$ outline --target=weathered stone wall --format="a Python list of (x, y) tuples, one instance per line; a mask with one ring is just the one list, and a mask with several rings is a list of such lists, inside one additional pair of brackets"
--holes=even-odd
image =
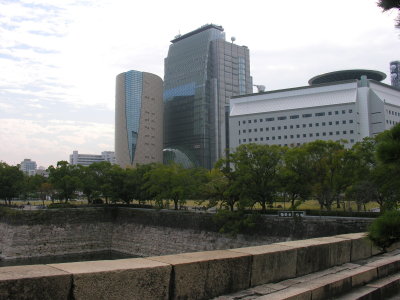
[[(199, 252), (141, 258), (126, 259), (111, 261), (96, 261), (41, 265), (6, 267), (0, 268), (0, 299), (88, 299), (135, 299), (139, 300), (162, 299), (169, 300), (192, 299), (204, 300), (263, 284), (296, 277), (369, 257), (375, 253), (371, 242), (361, 234), (354, 234), (279, 243), (270, 245), (203, 252)], [(359, 274), (352, 273), (339, 276), (324, 276), (331, 281), (331, 286), (320, 282), (296, 290), (306, 291), (309, 299), (331, 299), (330, 286), (339, 293), (355, 287), (357, 281), (363, 284), (363, 273), (358, 270)], [(365, 274), (373, 272), (376, 279), (379, 270), (398, 269), (400, 259), (396, 258), (364, 268)], [(352, 253), (355, 248), (358, 253)]]
[(140, 256), (162, 255), (198, 251), (225, 249), (266, 244), (294, 239), (299, 239), (365, 231), (370, 219), (329, 218), (308, 217), (300, 219), (286, 218), (280, 218), (276, 216), (263, 216), (257, 219), (256, 226), (247, 234), (239, 235), (235, 237), (218, 233), (217, 228), (212, 219), (213, 214), (137, 209), (115, 208), (111, 209), (95, 208), (59, 210), (20, 212), (10, 215), (4, 214), (0, 215), (0, 259), (6, 259), (91, 252), (109, 250), (113, 250)]

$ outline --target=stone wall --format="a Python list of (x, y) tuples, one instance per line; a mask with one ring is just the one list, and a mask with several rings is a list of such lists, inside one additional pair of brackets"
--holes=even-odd
[(0, 214), (0, 259), (9, 259), (91, 252), (111, 250), (142, 256), (161, 255), (198, 251), (225, 249), (266, 244), (294, 239), (300, 239), (364, 231), (371, 220), (367, 219), (331, 218), (308, 217), (304, 218), (280, 218), (276, 216), (264, 216), (257, 219), (256, 226), (246, 233), (235, 237), (218, 233), (212, 214), (142, 209), (114, 208), (110, 209), (98, 208), (88, 208), (84, 209), (51, 210), (43, 211), (20, 211), (10, 214)]
[[(180, 254), (143, 258), (125, 259), (113, 261), (98, 261), (10, 267), (0, 268), (0, 299), (88, 299), (136, 299), (140, 300), (153, 299), (177, 300), (182, 299), (209, 299), (266, 283), (279, 281), (307, 274), (369, 257), (377, 251), (361, 232), (360, 234), (340, 235), (341, 236), (294, 241), (262, 246)], [(375, 266), (373, 270), (376, 274), (379, 266)], [(340, 280), (333, 278), (334, 282)]]

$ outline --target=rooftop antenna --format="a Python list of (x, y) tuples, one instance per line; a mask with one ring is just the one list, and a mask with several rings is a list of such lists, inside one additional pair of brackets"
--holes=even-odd
[(265, 92), (265, 88), (267, 88), (263, 85), (252, 85), (255, 86), (257, 88), (258, 92), (258, 93)]

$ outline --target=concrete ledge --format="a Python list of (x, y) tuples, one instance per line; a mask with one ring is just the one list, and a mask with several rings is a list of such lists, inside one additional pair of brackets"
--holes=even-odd
[(352, 234), (348, 234), (338, 235), (334, 237), (340, 238), (347, 239), (351, 240), (351, 261), (354, 261), (364, 259), (369, 257), (373, 255), (372, 247), (374, 250), (374, 254), (378, 254), (379, 252), (376, 247), (374, 247), (371, 241), (367, 239), (366, 234), (364, 233), (350, 233)]
[(35, 299), (39, 300), (46, 299), (69, 299), (72, 279), (72, 276), (66, 272), (44, 265), (31, 265), (25, 266), (4, 267), (0, 268), (0, 299), (4, 299), (11, 300), (16, 299), (20, 300), (25, 299)]
[(230, 251), (252, 255), (251, 277), (251, 281), (250, 285), (253, 286), (260, 285), (266, 283), (279, 281), (284, 279), (291, 278), (296, 276), (297, 252), (296, 248), (283, 245), (272, 244), (272, 245), (259, 246), (235, 249), (231, 249)]
[(223, 250), (215, 251), (188, 253), (167, 256), (151, 257), (147, 259), (170, 264), (173, 268), (171, 283), (173, 287), (170, 299), (209, 299), (213, 297), (245, 289), (250, 286), (251, 256), (247, 254)]
[[(372, 256), (373, 250), (372, 245), (362, 233), (278, 243), (269, 245), (234, 249), (187, 253), (164, 256), (106, 261), (98, 261), (0, 268), (0, 299), (141, 299), (206, 299), (243, 290), (255, 286), (288, 279), (287, 284), (296, 280), (289, 279)], [(331, 275), (329, 280), (325, 278), (316, 278), (307, 287), (300, 289), (290, 289), (290, 293), (285, 295), (286, 299), (322, 299), (327, 295), (336, 295), (340, 291), (363, 285), (373, 280), (400, 271), (400, 257), (387, 257), (351, 271), (344, 277), (340, 275)], [(279, 299), (283, 292), (276, 291), (271, 299)], [(397, 287), (398, 282), (394, 281), (392, 286)], [(300, 293), (296, 297), (295, 290)]]
[(141, 258), (128, 259), (84, 262), (56, 264), (50, 266), (69, 273), (73, 275), (73, 295), (74, 299), (96, 300), (99, 299), (135, 299), (139, 300), (164, 299), (168, 299), (169, 293), (170, 274), (172, 269), (170, 265)]

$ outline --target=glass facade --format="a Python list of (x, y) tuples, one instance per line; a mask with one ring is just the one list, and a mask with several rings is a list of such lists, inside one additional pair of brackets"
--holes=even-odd
[(129, 71), (125, 73), (125, 104), (126, 122), (128, 143), (130, 159), (132, 165), (135, 156), (135, 152), (136, 148), (139, 129), (140, 121), (140, 117), (142, 96), (142, 92), (143, 76), (142, 72), (136, 71)]
[[(225, 41), (225, 34), (221, 26), (207, 25), (196, 30), (172, 40), (165, 63), (164, 90), (164, 148), (171, 149), (164, 154), (178, 153), (190, 159), (192, 165), (211, 168), (215, 162), (224, 152), (225, 144), (224, 117), (226, 104), (231, 96), (252, 92), (252, 87), (249, 66), (249, 53), (247, 47), (234, 45)], [(169, 159), (173, 156), (169, 155)]]

